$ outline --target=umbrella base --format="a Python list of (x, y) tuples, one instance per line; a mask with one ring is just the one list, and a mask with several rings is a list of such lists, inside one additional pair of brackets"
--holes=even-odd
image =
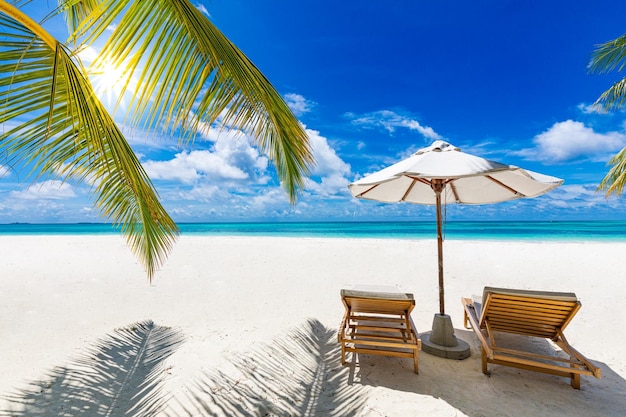
[(454, 334), (454, 329), (452, 325), (450, 315), (435, 314), (433, 322), (432, 332), (420, 334), (422, 345), (422, 351), (432, 355), (448, 359), (461, 360), (470, 357), (470, 351), (469, 344), (457, 338)]

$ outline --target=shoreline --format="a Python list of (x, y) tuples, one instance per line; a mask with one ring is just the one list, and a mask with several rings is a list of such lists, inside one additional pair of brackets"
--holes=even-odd
[[(619, 306), (626, 295), (626, 283), (617, 261), (626, 249), (626, 242), (534, 242), (445, 240), (444, 249), (446, 312), (451, 315), (457, 336), (471, 344), (472, 356), (464, 361), (448, 361), (420, 352), (420, 375), (412, 374), (410, 360), (368, 356), (359, 367), (336, 365), (336, 330), (343, 313), (339, 290), (356, 285), (394, 285), (414, 294), (418, 303), (412, 315), (419, 332), (429, 331), (434, 313), (438, 311), (436, 241), (432, 239), (295, 238), (291, 237), (181, 236), (164, 267), (157, 272), (151, 284), (119, 234), (70, 236), (0, 236), (2, 270), (0, 330), (3, 334), (0, 385), (0, 411), (14, 405), (5, 398), (29, 381), (45, 383), (53, 369), (76, 370), (72, 361), (122, 329), (152, 320), (156, 329), (170, 329), (183, 339), (162, 362), (161, 389), (174, 397), (166, 406), (168, 415), (180, 415), (180, 409), (203, 410), (237, 395), (245, 396), (252, 410), (254, 401), (272, 397), (283, 414), (292, 406), (280, 393), (291, 392), (293, 381), (275, 374), (271, 378), (282, 386), (259, 386), (260, 380), (241, 366), (241, 359), (260, 372), (278, 372), (280, 365), (268, 362), (271, 355), (282, 358), (305, 383), (308, 373), (289, 361), (285, 348), (300, 352), (306, 359), (311, 346), (292, 345), (306, 342), (328, 354), (326, 379), (336, 381), (334, 399), (352, 396), (361, 399), (359, 415), (420, 415), (417, 410), (433, 416), (491, 414), (495, 403), (511, 409), (499, 415), (516, 415), (523, 406), (526, 416), (543, 416), (547, 406), (563, 415), (621, 415), (626, 392), (625, 333), (622, 327), (626, 314)], [(480, 371), (480, 351), (474, 335), (463, 328), (460, 297), (480, 294), (485, 286), (576, 292), (584, 305), (565, 332), (572, 345), (602, 367), (603, 379), (583, 378), (582, 391), (573, 390), (565, 379), (498, 367), (488, 379)], [(52, 395), (32, 396), (34, 402), (46, 400), (51, 407), (68, 399)], [(219, 395), (207, 388), (217, 382), (231, 388)], [(210, 380), (204, 390), (197, 391), (198, 383)], [(459, 386), (445, 382), (451, 378), (460, 379)], [(248, 389), (239, 392), (236, 379)]]
[[(434, 221), (379, 221), (375, 222), (353, 221), (345, 222), (336, 221), (332, 222), (241, 222), (197, 223), (179, 223), (182, 236), (201, 236), (288, 237), (303, 238), (318, 237), (322, 238), (391, 239), (413, 240), (426, 239), (436, 239), (436, 227)], [(626, 221), (612, 221), (608, 222), (592, 221), (562, 221), (558, 222), (546, 221), (448, 221), (444, 226), (443, 235), (448, 240), (526, 241), (567, 242), (571, 241), (580, 242), (591, 241), (596, 242), (626, 242)], [(43, 236), (58, 235), (62, 236), (81, 235), (122, 235), (112, 224), (101, 223), (75, 224), (18, 224), (0, 225), (0, 236)]]
[[(276, 235), (215, 234), (190, 233), (179, 235), (174, 244), (174, 251), (176, 247), (176, 243), (182, 239), (196, 238), (201, 239), (251, 239), (320, 240), (353, 241), (410, 242), (430, 242), (436, 246), (438, 241), (435, 233), (431, 236), (401, 237), (393, 236), (385, 237), (381, 236), (363, 237), (339, 236), (306, 236)], [(532, 237), (525, 238), (517, 237), (502, 238), (492, 237), (443, 237), (444, 248), (448, 242), (463, 243), (477, 243), (496, 244), (500, 243), (521, 244), (587, 244), (626, 245), (626, 237), (613, 239), (601, 238), (543, 238), (539, 239)], [(110, 233), (90, 233), (76, 234), (64, 233), (0, 234), (0, 239), (22, 238), (26, 239), (45, 238), (93, 238), (97, 239), (104, 238), (121, 239), (125, 241), (125, 236), (120, 233), (114, 232)]]

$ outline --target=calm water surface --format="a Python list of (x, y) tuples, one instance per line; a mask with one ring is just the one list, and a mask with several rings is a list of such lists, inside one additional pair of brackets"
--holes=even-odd
[[(275, 222), (273, 223), (179, 223), (182, 235), (219, 236), (266, 236), (289, 237), (355, 238), (427, 239), (436, 237), (436, 222)], [(548, 240), (571, 241), (626, 241), (626, 221), (587, 222), (575, 221), (551, 222), (482, 222), (448, 221), (444, 227), (444, 235), (446, 239), (470, 240)], [(58, 235), (119, 234), (119, 229), (110, 224), (8, 224), (0, 225), (0, 235)]]

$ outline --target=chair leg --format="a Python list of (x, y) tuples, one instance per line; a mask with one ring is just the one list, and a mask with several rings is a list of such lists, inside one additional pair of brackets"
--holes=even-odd
[(418, 350), (416, 349), (415, 348), (413, 357), (414, 363), (414, 370), (415, 374), (419, 374), (418, 359)]
[(482, 372), (487, 375), (489, 375), (488, 369), (487, 366), (487, 354), (484, 348), (481, 347), (481, 358)]
[(345, 365), (346, 362), (345, 357), (346, 354), (345, 349), (345, 345), (342, 341), (341, 346), (341, 364), (344, 365)]
[[(571, 376), (571, 386), (575, 389), (580, 389), (581, 377), (581, 375), (577, 373), (572, 373)], [(576, 361), (576, 359), (570, 352), (570, 358), (572, 361)], [(572, 362), (571, 367), (573, 368), (576, 366)]]

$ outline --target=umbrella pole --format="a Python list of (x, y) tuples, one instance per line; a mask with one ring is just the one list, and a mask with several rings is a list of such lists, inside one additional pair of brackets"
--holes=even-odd
[(442, 211), (441, 194), (445, 187), (445, 183), (443, 179), (433, 179), (431, 185), (436, 197), (438, 248), (439, 295), (440, 309), (440, 314), (435, 314), (433, 321), (432, 331), (421, 335), (422, 343), (422, 350), (430, 354), (450, 359), (464, 359), (470, 356), (470, 351), (468, 343), (456, 338), (450, 315), (445, 315), (444, 299), (443, 258)]
[(438, 257), (438, 272), (439, 294), (440, 314), (445, 315), (444, 279), (443, 262), (443, 248), (442, 223), (441, 192), (445, 186), (443, 180), (439, 179), (435, 179), (432, 183), (432, 187), (436, 195), (436, 207), (437, 229)]

